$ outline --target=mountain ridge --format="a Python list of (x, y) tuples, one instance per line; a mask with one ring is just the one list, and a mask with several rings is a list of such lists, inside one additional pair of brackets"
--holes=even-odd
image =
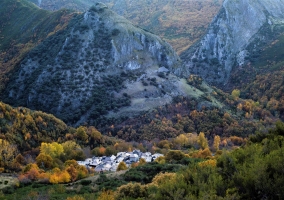
[[(249, 62), (251, 57), (265, 44), (271, 39), (269, 33), (275, 34), (277, 37), (277, 29), (279, 26), (280, 34), (283, 30), (284, 17), (283, 13), (284, 9), (284, 2), (281, 0), (259, 1), (245, 1), (239, 0), (238, 3), (226, 0), (223, 4), (222, 8), (209, 27), (208, 32), (200, 42), (190, 48), (180, 56), (185, 63), (184, 68), (176, 73), (180, 74), (183, 72), (185, 76), (191, 73), (197, 74), (204, 78), (208, 82), (221, 87), (228, 82), (231, 72), (234, 67), (243, 66)], [(241, 38), (237, 36), (241, 34)]]
[[(205, 32), (208, 25), (221, 7), (223, 0), (205, 0), (201, 1), (191, 0), (186, 1), (180, 0), (167, 0), (159, 1), (155, 0), (150, 2), (147, 0), (134, 1), (126, 0), (101, 0), (100, 2), (105, 3), (107, 6), (118, 14), (125, 17), (133, 23), (158, 35), (172, 45), (177, 52), (179, 54), (197, 41)], [(38, 0), (30, 0), (41, 8), (49, 10), (57, 10), (63, 8), (67, 8), (83, 12), (87, 11), (91, 5), (95, 4), (96, 0), (71, 0), (67, 1), (49, 0), (41, 0), (40, 5)]]
[(0, 19), (0, 24), (1, 28), (0, 35), (1, 40), (0, 45), (0, 91), (4, 89), (5, 85), (9, 79), (8, 75), (20, 62), (30, 50), (36, 46), (43, 40), (57, 31), (64, 29), (69, 21), (74, 14), (67, 10), (62, 10), (54, 12), (47, 11), (40, 9), (33, 4), (28, 1), (22, 1), (4, 0), (0, 2), (0, 12), (2, 16)]
[[(201, 97), (204, 93), (198, 89), (189, 85), (185, 79), (181, 79), (170, 73), (180, 66), (180, 60), (170, 45), (151, 33), (134, 26), (127, 20), (108, 9), (106, 5), (98, 3), (83, 14), (79, 14), (71, 20), (67, 28), (49, 37), (29, 53), (16, 70), (3, 94), (6, 102), (16, 106), (20, 105), (38, 110), (49, 111), (70, 124), (79, 125), (86, 122), (93, 124), (103, 116), (114, 117), (131, 116), (136, 113), (147, 110), (170, 103), (173, 97), (180, 95)], [(215, 102), (208, 102), (207, 105), (222, 105)], [(211, 89), (204, 84), (205, 89), (210, 93)]]

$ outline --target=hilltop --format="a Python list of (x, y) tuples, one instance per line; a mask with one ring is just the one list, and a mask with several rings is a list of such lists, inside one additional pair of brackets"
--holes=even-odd
[[(123, 16), (136, 25), (148, 30), (164, 39), (171, 44), (178, 54), (182, 52), (201, 38), (206, 33), (207, 27), (218, 12), (222, 4), (223, 0), (204, 0), (200, 1), (192, 0), (165, 0), (161, 1), (155, 0), (150, 2), (146, 0), (133, 1), (127, 0), (100, 0), (100, 2), (105, 3), (107, 6), (118, 14)], [(58, 10), (63, 8), (67, 8), (83, 12), (87, 11), (90, 7), (97, 2), (94, 0), (72, 0), (66, 1), (52, 0), (43, 0), (39, 1), (35, 0), (30, 0), (43, 9), (52, 10)]]

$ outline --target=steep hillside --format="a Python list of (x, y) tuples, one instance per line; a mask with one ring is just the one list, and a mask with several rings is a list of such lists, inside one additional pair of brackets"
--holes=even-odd
[(180, 79), (169, 72), (181, 65), (179, 59), (172, 48), (158, 37), (134, 26), (124, 18), (119, 16), (110, 10), (103, 4), (98, 3), (87, 12), (79, 15), (71, 21), (66, 29), (58, 32), (51, 36), (30, 52), (11, 77), (8, 86), (3, 94), (5, 101), (13, 105), (26, 106), (33, 109), (47, 111), (52, 113), (69, 123), (78, 125), (87, 122), (95, 125), (102, 116), (107, 115), (108, 118), (115, 117), (129, 116), (170, 102), (175, 95), (190, 95), (198, 98), (205, 93), (187, 84), (185, 79)]
[[(170, 43), (179, 54), (197, 41), (200, 37), (204, 35), (209, 24), (218, 12), (222, 4), (223, 0), (186, 0), (188, 1), (180, 0), (155, 0), (151, 1), (145, 0), (134, 1), (130, 0), (100, 0), (100, 2), (107, 4), (112, 10), (125, 17), (135, 24), (158, 35)], [(50, 10), (57, 10), (61, 8), (70, 8), (75, 10), (84, 11), (89, 10), (87, 9), (97, 1), (93, 0), (71, 0), (67, 1), (51, 0), (30, 0), (42, 8)]]
[(65, 134), (70, 133), (70, 128), (62, 121), (56, 118), (52, 115), (43, 112), (37, 111), (33, 111), (23, 107), (14, 108), (4, 103), (0, 102), (0, 139), (6, 140), (12, 144), (16, 144), (18, 149), (22, 151), (33, 150), (31, 149), (39, 146), (41, 142), (47, 142), (56, 141), (60, 138), (65, 138)]
[(218, 86), (222, 86), (228, 82), (230, 78), (233, 69), (238, 70), (237, 67), (245, 67), (248, 62), (254, 62), (255, 58), (259, 56), (259, 51), (266, 45), (278, 37), (284, 31), (284, 4), (283, 0), (256, 1), (252, 0), (246, 1), (243, 0), (233, 1), (226, 0), (221, 10), (210, 25), (207, 33), (200, 42), (190, 48), (180, 56), (185, 62), (184, 69), (176, 73), (187, 75), (191, 73), (200, 75), (207, 81)]
[(14, 0), (2, 0), (0, 3), (0, 16), (1, 14), (0, 23), (0, 70), (0, 91), (3, 89), (6, 82), (8, 80), (7, 75), (21, 60), (26, 54), (30, 50), (38, 44), (42, 40), (56, 32), (64, 28), (72, 16), (69, 11), (63, 10), (55, 12), (51, 12), (40, 9), (33, 4), (25, 0), (18, 1)]

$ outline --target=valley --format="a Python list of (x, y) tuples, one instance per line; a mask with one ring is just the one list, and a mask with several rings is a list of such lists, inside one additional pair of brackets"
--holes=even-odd
[[(66, 199), (70, 200), (105, 199), (236, 199), (276, 199), (284, 194), (282, 177), (284, 129), (284, 93), (283, 64), (284, 0), (252, 0), (160, 1), (105, 0), (101, 3), (91, 0), (40, 0), (2, 0), (0, 4), (0, 131), (0, 199)], [(100, 162), (124, 154), (123, 160), (116, 161), (112, 169), (108, 163), (104, 163), (100, 171), (87, 166), (92, 162)], [(138, 152), (145, 156), (139, 160), (133, 155)], [(152, 159), (149, 155), (159, 155), (158, 159)]]

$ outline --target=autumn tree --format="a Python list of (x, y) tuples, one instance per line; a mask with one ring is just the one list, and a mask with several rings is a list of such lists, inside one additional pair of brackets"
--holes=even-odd
[(45, 142), (41, 143), (40, 149), (40, 153), (44, 153), (43, 154), (51, 156), (53, 158), (57, 158), (62, 154), (64, 153), (64, 150), (62, 145), (56, 142), (48, 143), (43, 143)]
[(86, 127), (81, 126), (76, 129), (75, 137), (79, 140), (84, 141), (82, 142), (87, 142), (88, 138)]
[(120, 162), (117, 168), (117, 172), (118, 171), (126, 170), (127, 169), (127, 165), (122, 161), (123, 162)]
[(216, 135), (214, 138), (213, 145), (213, 150), (216, 152), (219, 150), (220, 142), (221, 141), (220, 136)]
[(117, 199), (130, 199), (147, 198), (148, 196), (148, 186), (146, 185), (141, 185), (141, 183), (128, 183), (128, 184), (120, 186), (117, 190), (117, 191), (116, 195)]
[(67, 141), (63, 143), (62, 142), (63, 151), (64, 149), (64, 154), (61, 155), (61, 157), (63, 160), (64, 161), (73, 159), (80, 160), (84, 160), (85, 158), (84, 152), (83, 151), (81, 147), (76, 142), (72, 141)]
[(239, 98), (240, 94), (240, 90), (236, 89), (234, 89), (231, 94), (232, 96), (235, 100)]
[(139, 161), (139, 166), (146, 164), (146, 160), (144, 158), (140, 158)]
[(115, 200), (115, 193), (112, 191), (108, 190), (106, 191), (102, 191), (99, 197), (98, 196), (98, 200)]
[(65, 170), (62, 171), (58, 168), (54, 168), (53, 171), (53, 173), (51, 174), (49, 179), (50, 183), (55, 184), (62, 183), (66, 183), (70, 182), (71, 178), (71, 177), (67, 171)]
[(42, 153), (40, 153), (36, 158), (36, 162), (38, 166), (44, 169), (52, 169), (54, 165), (53, 160), (54, 159), (50, 156), (46, 154)]
[(204, 133), (202, 132), (201, 131), (198, 137), (198, 142), (199, 146), (203, 149), (208, 148), (208, 142), (206, 138)]
[(0, 167), (9, 168), (13, 162), (18, 153), (18, 150), (16, 145), (14, 145), (10, 144), (7, 140), (1, 139), (0, 140)]
[(175, 138), (175, 142), (181, 146), (184, 147), (189, 144), (189, 140), (188, 136), (187, 138), (185, 134), (181, 134)]
[(92, 127), (88, 127), (87, 132), (89, 136), (90, 139), (89, 140), (90, 148), (94, 148), (96, 144), (97, 145), (101, 144), (102, 136), (102, 135), (96, 128), (91, 126)]
[(172, 150), (174, 151), (170, 151), (165, 155), (165, 159), (168, 163), (169, 162), (179, 161), (186, 157), (184, 153), (182, 151), (176, 150)]

